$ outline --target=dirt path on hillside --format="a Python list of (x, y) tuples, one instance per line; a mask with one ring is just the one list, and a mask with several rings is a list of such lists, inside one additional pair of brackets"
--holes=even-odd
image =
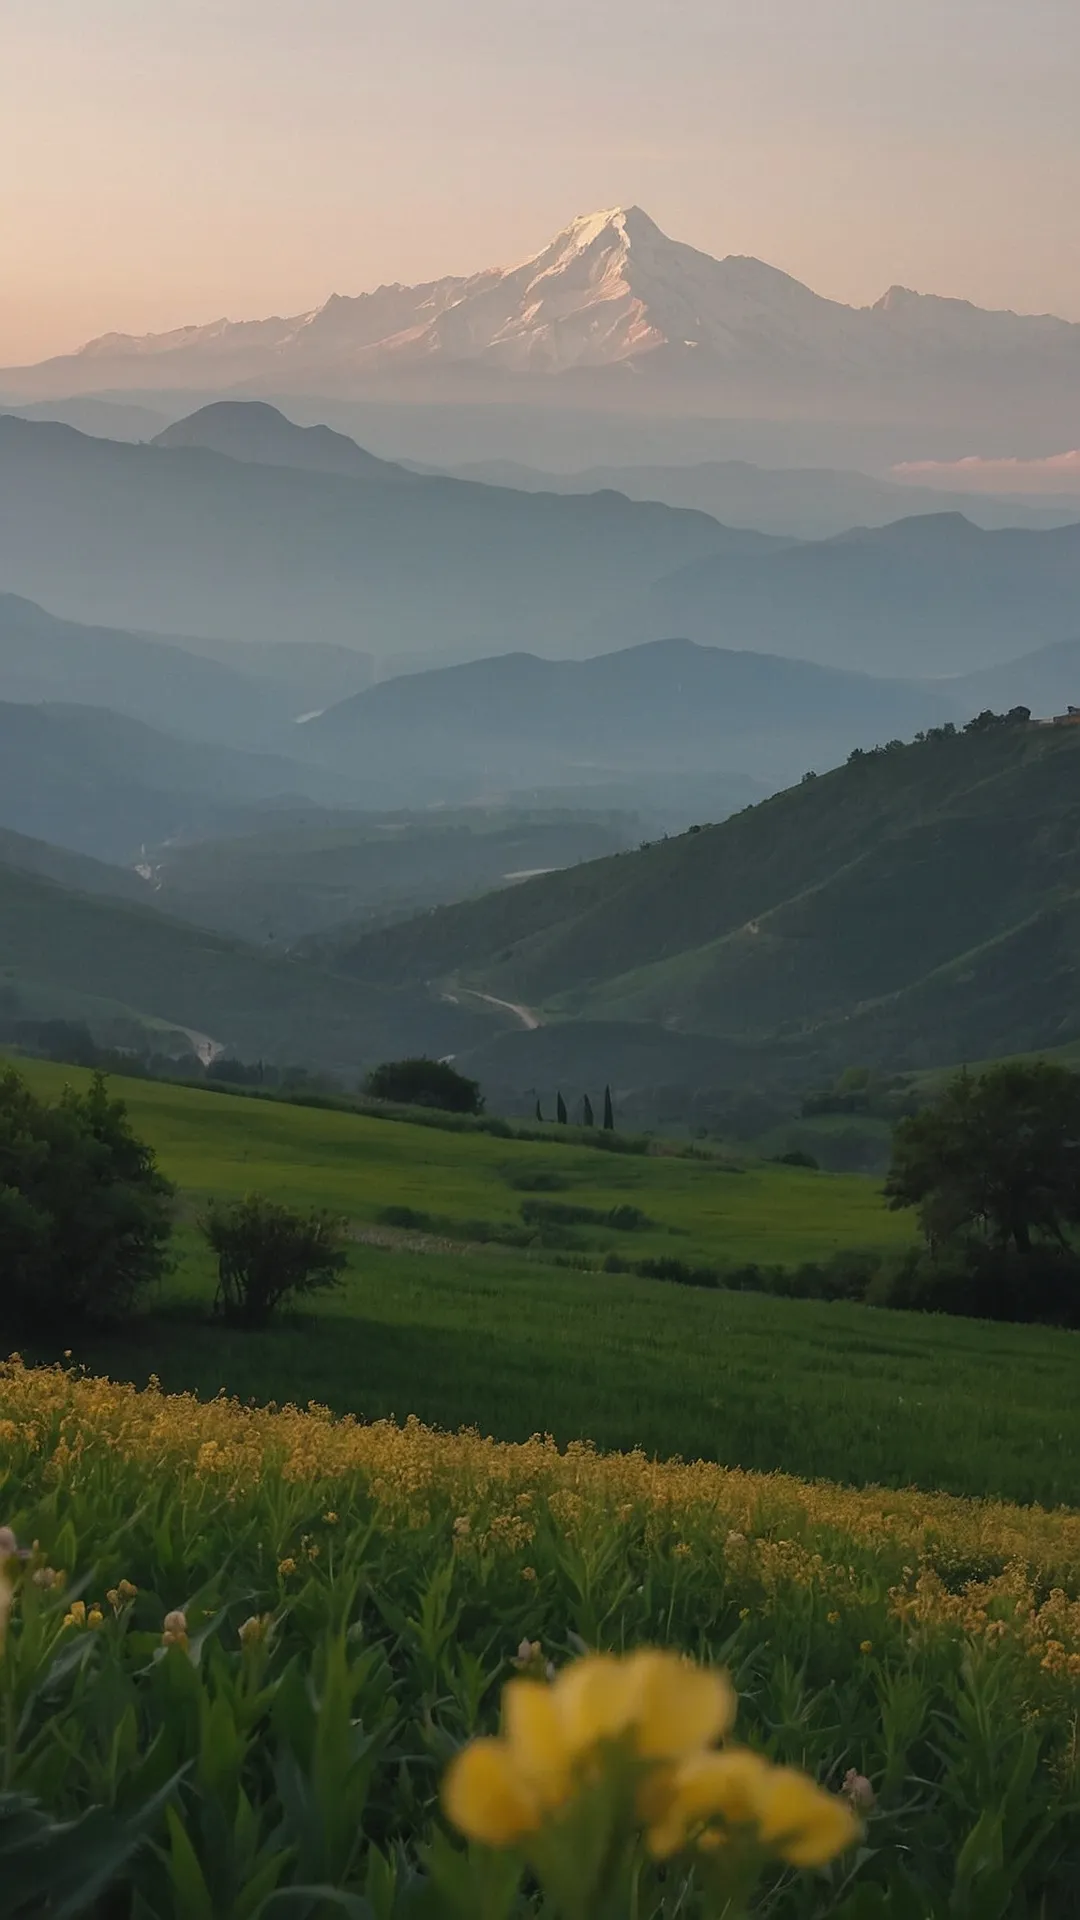
[(457, 991), (458, 996), (464, 996), (478, 999), (496, 1007), (512, 1013), (519, 1021), (524, 1030), (535, 1032), (543, 1023), (533, 1010), (523, 1004), (510, 1002), (483, 992), (459, 987)]

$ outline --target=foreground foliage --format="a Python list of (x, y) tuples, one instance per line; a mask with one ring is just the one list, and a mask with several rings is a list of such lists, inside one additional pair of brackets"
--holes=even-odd
[[(518, 1446), (383, 1422), (367, 1427), (319, 1413), (207, 1403), (9, 1363), (0, 1376), (1, 1510), (20, 1541), (39, 1544), (21, 1568), (3, 1663), (8, 1788), (60, 1824), (101, 1808), (121, 1835), (107, 1913), (156, 1920), (348, 1911), (377, 1920), (448, 1911), (457, 1885), (461, 1918), (532, 1912), (511, 1856), (454, 1841), (439, 1811), (440, 1780), (468, 1737), (494, 1727), (501, 1686), (516, 1671), (560, 1671), (585, 1648), (673, 1647), (732, 1674), (742, 1742), (771, 1766), (795, 1766), (825, 1791), (865, 1780), (865, 1840), (819, 1874), (764, 1860), (763, 1911), (779, 1920), (1007, 1920), (1068, 1914), (1080, 1867), (1080, 1513), (832, 1486), (531, 1441)], [(134, 1854), (125, 1828), (160, 1792), (168, 1797)], [(678, 1906), (680, 1920), (710, 1912), (700, 1877)], [(640, 1920), (676, 1912), (659, 1880)]]
[(16, 1071), (0, 1071), (0, 1322), (11, 1336), (38, 1327), (66, 1331), (82, 1322), (107, 1322), (129, 1314), (142, 1288), (165, 1273), (172, 1223), (172, 1186), (158, 1168), (154, 1151), (134, 1134), (123, 1102), (112, 1097), (102, 1077), (94, 1073), (83, 1091), (67, 1086), (53, 1103), (39, 1098)]

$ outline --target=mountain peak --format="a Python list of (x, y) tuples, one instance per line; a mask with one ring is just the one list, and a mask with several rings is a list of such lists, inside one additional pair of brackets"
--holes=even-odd
[[(406, 286), (395, 283), (356, 295), (335, 294), (302, 315), (184, 327), (140, 338), (113, 333), (88, 344), (79, 354), (35, 368), (6, 370), (2, 385), (11, 396), (164, 386), (359, 397), (389, 380), (398, 391), (459, 394), (488, 372), (501, 378), (602, 372), (603, 397), (616, 390), (608, 375), (618, 368), (619, 392), (648, 407), (663, 388), (680, 408), (759, 407), (768, 418), (783, 405), (827, 412), (910, 393), (937, 416), (942, 381), (953, 391), (957, 364), (968, 361), (983, 389), (1000, 385), (994, 354), (1020, 392), (1045, 392), (1048, 372), (1071, 394), (1080, 362), (1080, 327), (1054, 318), (985, 311), (965, 302), (893, 286), (871, 307), (853, 308), (820, 296), (785, 273), (750, 256), (717, 257), (665, 234), (640, 206), (630, 203), (579, 213), (539, 251), (513, 265)], [(631, 384), (624, 372), (646, 376)]]

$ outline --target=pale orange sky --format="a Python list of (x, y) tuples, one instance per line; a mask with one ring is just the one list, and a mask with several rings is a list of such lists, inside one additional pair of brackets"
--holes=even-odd
[(302, 310), (337, 292), (509, 262), (536, 249), (577, 211), (637, 201), (670, 233), (714, 253), (753, 252), (835, 298), (869, 302), (893, 283), (1080, 319), (1080, 121), (1075, 100), (1080, 58), (1079, 0), (688, 0), (301, 0), (0, 0), (0, 365), (71, 349), (96, 334)]

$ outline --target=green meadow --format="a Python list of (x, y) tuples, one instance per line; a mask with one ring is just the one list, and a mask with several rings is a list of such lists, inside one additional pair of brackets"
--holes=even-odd
[[(876, 1482), (1052, 1502), (1080, 1500), (1080, 1410), (1075, 1393), (1078, 1337), (1058, 1332), (683, 1286), (600, 1270), (605, 1248), (635, 1258), (673, 1256), (689, 1264), (796, 1263), (848, 1248), (904, 1246), (912, 1222), (885, 1209), (878, 1179), (781, 1167), (611, 1153), (573, 1144), (509, 1140), (133, 1080), (113, 1083), (180, 1192), (176, 1271), (133, 1328), (83, 1342), (73, 1356), (94, 1370), (211, 1396), (221, 1387), (246, 1399), (321, 1403), (367, 1417), (414, 1414), (446, 1429), (470, 1424), (501, 1438), (588, 1438), (605, 1448), (631, 1448), (861, 1484)], [(196, 1223), (206, 1199), (253, 1190), (347, 1214), (356, 1235), (344, 1288), (261, 1334), (227, 1331), (210, 1319), (214, 1272)], [(475, 1243), (476, 1226), (520, 1229), (522, 1204), (539, 1200), (597, 1214), (631, 1206), (649, 1222), (628, 1232), (586, 1223), (573, 1256), (594, 1270), (563, 1266), (551, 1249)], [(35, 1089), (51, 1096), (83, 1076), (74, 1068), (21, 1061)], [(427, 1232), (399, 1232), (382, 1224), (388, 1208), (439, 1223)]]

